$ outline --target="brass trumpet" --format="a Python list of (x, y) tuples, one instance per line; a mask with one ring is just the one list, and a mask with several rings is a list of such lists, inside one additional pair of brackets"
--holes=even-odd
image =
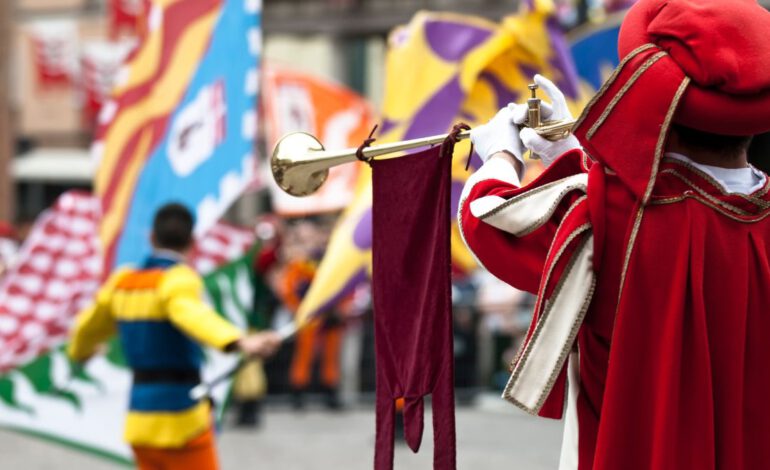
[[(275, 146), (271, 159), (271, 169), (275, 180), (281, 189), (293, 196), (307, 196), (317, 191), (327, 179), (330, 168), (357, 160), (357, 149), (348, 149), (332, 151), (326, 151), (320, 141), (312, 135), (302, 132), (295, 132), (284, 136)], [(532, 128), (540, 135), (549, 140), (557, 140), (565, 138), (569, 135), (575, 122), (574, 120), (540, 122), (540, 101), (535, 95), (537, 85), (529, 85), (533, 96), (528, 100), (529, 116), (526, 126)], [(379, 145), (365, 148), (362, 153), (366, 160), (427, 146), (441, 144), (449, 134), (442, 134), (433, 136)], [(458, 141), (470, 138), (470, 131), (463, 131), (458, 136)], [(397, 154), (388, 158), (398, 158)]]

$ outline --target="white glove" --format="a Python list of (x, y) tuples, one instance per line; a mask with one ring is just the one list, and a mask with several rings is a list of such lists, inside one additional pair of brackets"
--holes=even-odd
[[(567, 138), (555, 141), (550, 141), (540, 136), (532, 128), (523, 128), (520, 134), (520, 139), (525, 147), (538, 155), (547, 167), (557, 158), (568, 151), (582, 147), (574, 135), (570, 134)], [(551, 98), (553, 105), (543, 102), (541, 106), (541, 115), (544, 120), (569, 120), (573, 119), (568, 107), (566, 99), (561, 91), (553, 82), (538, 74), (534, 78), (535, 83)], [(526, 104), (514, 106), (513, 119), (515, 124), (522, 125), (527, 121), (528, 109)]]
[(523, 163), (523, 155), (525, 150), (519, 136), (519, 131), (513, 122), (513, 115), (516, 105), (510, 103), (507, 107), (503, 108), (486, 124), (473, 128), (470, 135), (475, 151), (481, 158), (486, 163), (492, 155), (501, 152), (507, 152)]

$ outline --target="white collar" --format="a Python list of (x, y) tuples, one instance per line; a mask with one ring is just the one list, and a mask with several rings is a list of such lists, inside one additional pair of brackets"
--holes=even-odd
[(673, 152), (667, 152), (665, 156), (690, 164), (708, 175), (717, 182), (726, 193), (735, 192), (743, 194), (750, 194), (764, 187), (766, 180), (766, 175), (751, 165), (743, 168), (727, 168), (701, 164), (694, 161), (685, 155)]

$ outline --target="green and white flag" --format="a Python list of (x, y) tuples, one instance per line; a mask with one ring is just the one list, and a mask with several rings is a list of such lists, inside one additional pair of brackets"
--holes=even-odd
[(270, 303), (274, 298), (263, 278), (254, 271), (254, 256), (259, 250), (259, 245), (255, 245), (243, 256), (226, 264), (204, 278), (207, 293), (211, 304), (217, 311), (221, 312), (243, 329), (264, 329), (266, 325), (266, 318), (271, 307)]

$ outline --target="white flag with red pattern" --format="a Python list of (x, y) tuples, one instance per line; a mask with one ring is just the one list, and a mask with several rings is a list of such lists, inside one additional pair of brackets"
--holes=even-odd
[(98, 287), (101, 276), (102, 262), (97, 234), (99, 215), (99, 202), (89, 194), (80, 192), (69, 192), (60, 197), (56, 204), (38, 218), (18, 256), (18, 260), (0, 282), (0, 373), (30, 361), (49, 349), (62, 343), (67, 336), (74, 314), (88, 303)]

